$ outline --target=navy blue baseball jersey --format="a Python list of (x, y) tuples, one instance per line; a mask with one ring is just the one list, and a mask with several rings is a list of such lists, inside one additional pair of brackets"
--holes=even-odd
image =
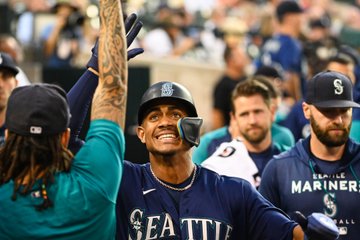
[(247, 181), (237, 178), (221, 176), (214, 172), (198, 166), (193, 184), (189, 189), (181, 192), (168, 189), (161, 185), (152, 175), (149, 164), (139, 165), (124, 161), (124, 167), (123, 176), (118, 197), (117, 210), (117, 239), (216, 239), (257, 240), (271, 239), (276, 240), (287, 239), (291, 240), (293, 229), (297, 224), (291, 221), (278, 209), (261, 196)]
[(255, 61), (256, 68), (258, 68), (264, 65), (273, 66), (281, 72), (292, 72), (297, 73), (301, 80), (301, 85), (302, 93), (305, 94), (305, 63), (305, 59), (302, 53), (302, 47), (300, 41), (288, 35), (281, 34), (277, 34), (273, 36), (273, 37), (266, 41), (261, 51), (262, 51), (260, 58)]
[[(217, 174), (198, 166), (192, 187), (182, 192), (172, 191), (162, 186), (152, 175), (148, 164), (144, 165), (139, 165), (124, 161), (124, 169), (116, 207), (117, 221), (117, 239), (215, 239), (234, 239), (239, 240), (244, 239), (248, 240), (255, 239), (292, 239), (292, 231), (296, 223), (289, 221), (283, 213), (266, 200), (246, 181), (235, 178), (221, 177)], [(71, 136), (70, 145), (75, 152), (80, 149), (83, 143), (78, 137), (84, 119), (97, 83), (97, 76), (87, 70), (68, 94), (72, 117), (70, 125), (73, 133)], [(188, 179), (184, 184), (191, 184)]]
[(360, 145), (350, 140), (346, 144), (346, 149), (341, 159), (337, 161), (324, 161), (313, 156), (310, 151), (310, 136), (304, 140), (299, 140), (294, 148), (277, 156), (268, 163), (263, 173), (259, 191), (262, 195), (287, 213), (291, 213), (295, 211), (300, 211), (306, 216), (314, 212), (321, 212), (332, 218), (339, 228), (340, 234), (340, 240), (350, 240), (359, 239), (360, 233), (360, 210), (359, 206), (360, 198), (360, 184), (359, 180), (360, 172)]
[(285, 119), (279, 123), (279, 124), (288, 128), (292, 133), (296, 141), (308, 137), (310, 134), (310, 125), (309, 120), (306, 119), (303, 112), (302, 106), (303, 100), (300, 100), (293, 105), (289, 113)]

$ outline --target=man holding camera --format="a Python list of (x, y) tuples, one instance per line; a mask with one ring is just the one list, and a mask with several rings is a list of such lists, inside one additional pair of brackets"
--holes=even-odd
[(42, 35), (44, 46), (44, 56), (46, 61), (46, 65), (50, 67), (71, 67), (72, 61), (78, 53), (80, 42), (83, 36), (82, 35), (81, 27), (84, 19), (81, 15), (79, 11), (79, 7), (72, 1), (68, 0), (57, 0), (53, 8), (56, 15), (55, 23), (51, 25), (46, 27)]

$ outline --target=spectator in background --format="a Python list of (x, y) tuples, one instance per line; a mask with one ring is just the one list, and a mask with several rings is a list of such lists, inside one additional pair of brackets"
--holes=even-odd
[(296, 1), (281, 1), (276, 9), (276, 17), (278, 21), (278, 27), (271, 39), (267, 40), (263, 47), (262, 46), (260, 57), (254, 61), (257, 68), (263, 65), (273, 66), (281, 70), (284, 74), (284, 86), (290, 96), (297, 100), (301, 98), (304, 93), (304, 84), (305, 78), (303, 66), (302, 46), (299, 40), (299, 36), (301, 32), (301, 28), (302, 14), (303, 10)]
[(331, 34), (331, 19), (329, 14), (325, 13), (318, 17), (313, 18), (309, 19), (308, 30), (306, 33), (306, 39), (303, 45), (304, 49), (304, 55), (307, 60), (308, 72), (308, 76), (312, 76), (321, 71), (325, 69), (328, 59), (336, 53), (338, 48), (340, 44), (337, 38)]
[[(14, 60), (15, 64), (19, 66), (23, 61), (23, 50), (22, 48), (16, 39), (12, 36), (8, 34), (0, 34), (0, 52), (3, 52), (9, 54), (12, 58)], [(29, 85), (30, 83), (29, 79), (20, 67), (16, 67), (18, 68), (18, 73), (16, 76), (16, 78), (18, 82), (18, 86), (20, 86)]]
[(277, 103), (275, 117), (274, 122), (278, 123), (282, 121), (286, 117), (294, 103), (295, 103), (294, 99), (288, 95), (288, 93), (284, 87), (284, 79), (281, 73), (275, 68), (271, 66), (268, 66), (264, 65), (259, 68), (258, 68), (254, 74), (256, 76), (263, 76), (268, 78), (273, 84), (275, 88), (278, 93), (278, 98), (275, 102)]
[(213, 130), (220, 128), (224, 126), (229, 125), (230, 121), (231, 101), (231, 93), (235, 87), (238, 83), (245, 80), (247, 76), (246, 69), (250, 62), (250, 61), (245, 50), (237, 45), (235, 46), (227, 46), (224, 52), (223, 56), (225, 64), (225, 72), (223, 76), (219, 79), (215, 86), (213, 94), (212, 125)]
[(161, 16), (158, 20), (158, 26), (147, 33), (143, 39), (141, 44), (147, 54), (163, 57), (164, 56), (182, 56), (191, 49), (197, 44), (198, 40), (191, 37), (186, 36), (183, 31), (187, 23), (186, 20), (186, 14), (183, 9), (173, 9), (166, 6), (161, 6)]
[(34, 38), (35, 26), (35, 15), (40, 12), (48, 12), (50, 9), (50, 5), (48, 0), (24, 0), (25, 8), (25, 12), (21, 13), (18, 19), (16, 31), (16, 37), (20, 43), (24, 48), (34, 48), (34, 43), (37, 47), (40, 44)]
[[(221, 128), (207, 133), (202, 136), (198, 148), (194, 149), (193, 158), (193, 162), (200, 164), (206, 159), (211, 156), (222, 143), (226, 142), (230, 142), (234, 139), (243, 137), (241, 131), (245, 131), (245, 128), (240, 128), (246, 123), (241, 123), (234, 118), (235, 112), (239, 109), (235, 108), (235, 101), (240, 95), (247, 99), (256, 94), (254, 93), (249, 93), (246, 96), (244, 93), (238, 94), (236, 93), (236, 89), (240, 88), (239, 85), (245, 84), (248, 80), (239, 83), (232, 92), (231, 109), (231, 117), (230, 125)], [(276, 148), (283, 150), (294, 145), (295, 142), (290, 131), (287, 129), (274, 123), (274, 114), (276, 111), (276, 102), (279, 97), (275, 88), (271, 81), (267, 77), (258, 75), (260, 76), (249, 77), (250, 80), (256, 80), (261, 86), (265, 86), (266, 90), (271, 102), (266, 101), (265, 105), (269, 104), (265, 109), (266, 115), (268, 118), (259, 120), (262, 124), (268, 120), (270, 121), (271, 129), (269, 132), (271, 136), (270, 138), (274, 145), (279, 146)], [(248, 149), (250, 152), (257, 148), (257, 143), (254, 143), (254, 146)], [(264, 109), (264, 106), (261, 101), (257, 106), (259, 108)], [(252, 111), (254, 106), (245, 106), (243, 107), (249, 107)], [(268, 141), (267, 133), (263, 136)], [(265, 149), (261, 149), (261, 151), (255, 151), (258, 153)], [(262, 156), (266, 158), (267, 153)], [(259, 142), (265, 141), (263, 138)], [(263, 131), (267, 132), (268, 128)], [(257, 153), (254, 153), (256, 158)], [(252, 144), (249, 141), (248, 144)]]
[(223, 54), (226, 47), (223, 38), (223, 33), (220, 27), (223, 23), (226, 17), (225, 8), (219, 5), (214, 8), (211, 13), (210, 18), (206, 19), (203, 25), (204, 29), (201, 33), (201, 43), (205, 50), (208, 54), (208, 60), (214, 64), (221, 65), (223, 61)]
[[(99, 35), (99, 19), (96, 15), (96, 17), (86, 16), (88, 15), (84, 16), (84, 20), (82, 30), (82, 36), (79, 40), (79, 49), (77, 54), (75, 55), (72, 63), (74, 67), (83, 68), (83, 67), (87, 62), (91, 55), (91, 50), (95, 43)], [(94, 4), (93, 7), (95, 7)]]
[(16, 75), (18, 74), (19, 70), (11, 56), (6, 53), (2, 52), (0, 52), (0, 145), (4, 145), (3, 144), (5, 140), (5, 125), (4, 127), (5, 119), (6, 108), (8, 100), (8, 99), (13, 89), (18, 85), (18, 80), (17, 82)]
[(246, 34), (249, 30), (247, 25), (245, 21), (241, 20), (241, 18), (240, 17), (232, 16), (227, 16), (222, 23), (220, 27), (221, 33), (222, 31), (224, 43), (228, 46), (233, 48), (238, 47), (243, 47), (245, 46)]
[[(251, 182), (254, 186), (258, 187), (260, 183), (260, 177), (265, 166), (272, 157), (280, 153), (290, 147), (276, 143), (273, 139), (272, 127), (275, 110), (274, 93), (275, 89), (269, 80), (260, 76), (256, 76), (238, 84), (232, 93), (232, 110), (231, 114), (232, 118), (231, 128), (231, 132), (233, 139), (239, 137), (242, 141), (245, 147), (239, 149), (233, 149), (235, 152), (239, 150), (239, 155), (246, 150), (256, 166), (256, 174), (253, 174), (253, 178)], [(228, 161), (222, 153), (217, 158), (217, 162), (221, 165), (223, 161)], [(243, 158), (239, 156), (238, 163), (241, 165)], [(207, 159), (201, 163), (206, 166), (209, 160)], [(225, 144), (220, 146), (226, 149), (229, 143)], [(217, 171), (216, 165), (211, 165), (213, 166), (212, 170)], [(211, 155), (210, 159), (214, 157)]]
[(83, 36), (82, 29), (82, 25), (85, 18), (80, 14), (78, 6), (73, 1), (69, 0), (58, 0), (53, 8), (56, 14), (56, 19), (55, 24), (47, 26), (42, 34), (42, 38), (44, 43), (44, 52), (46, 60), (45, 62), (47, 66), (52, 67), (71, 67), (73, 60), (78, 53), (79, 49), (79, 44)]

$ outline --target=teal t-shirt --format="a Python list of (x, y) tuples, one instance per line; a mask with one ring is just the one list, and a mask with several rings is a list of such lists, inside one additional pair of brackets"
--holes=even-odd
[[(232, 138), (228, 130), (228, 126), (226, 126), (206, 133), (201, 137), (199, 146), (193, 150), (192, 159), (193, 162), (200, 165), (204, 161), (213, 154), (220, 145), (224, 142), (231, 142)], [(271, 127), (271, 131), (272, 139), (273, 144), (277, 146), (278, 149), (287, 149), (295, 145), (295, 140), (293, 135), (291, 131), (287, 128), (279, 125), (274, 122)]]
[(358, 120), (354, 120), (353, 119), (351, 128), (350, 133), (350, 137), (355, 141), (359, 143), (360, 143), (360, 121)]
[(24, 195), (17, 194), (16, 202), (11, 200), (13, 189), (13, 181), (8, 182), (0, 187), (0, 239), (77, 239), (114, 239), (116, 226), (115, 211), (116, 200), (122, 174), (123, 162), (125, 148), (123, 132), (119, 126), (113, 122), (101, 119), (92, 121), (87, 135), (85, 144), (74, 158), (70, 172), (66, 173), (60, 172), (55, 175), (55, 181), (47, 187), (48, 195), (55, 205), (42, 211), (36, 211), (35, 206), (41, 204), (43, 200), (40, 193), (39, 183), (35, 184), (31, 193)]
[(287, 128), (276, 123), (273, 123), (271, 129), (272, 141), (273, 139), (274, 144), (278, 145), (279, 146), (293, 147), (295, 144), (295, 139), (291, 131)]

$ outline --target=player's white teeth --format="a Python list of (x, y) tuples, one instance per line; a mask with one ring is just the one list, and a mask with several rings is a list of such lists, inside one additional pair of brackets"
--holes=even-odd
[(161, 140), (164, 139), (172, 139), (177, 137), (173, 134), (164, 134), (162, 135), (161, 135), (157, 138)]

